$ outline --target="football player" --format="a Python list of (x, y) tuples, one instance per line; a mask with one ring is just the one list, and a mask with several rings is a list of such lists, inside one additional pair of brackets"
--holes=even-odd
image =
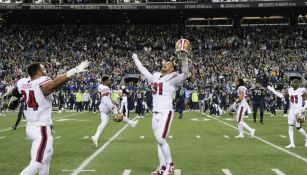
[(165, 141), (169, 133), (171, 124), (173, 119), (174, 110), (173, 109), (173, 97), (177, 86), (183, 82), (188, 76), (188, 61), (187, 54), (190, 50), (190, 42), (184, 39), (182, 39), (177, 42), (176, 47), (176, 51), (180, 59), (182, 59), (182, 73), (180, 74), (176, 72), (176, 68), (173, 62), (166, 62), (163, 66), (160, 72), (150, 73), (142, 64), (135, 53), (132, 57), (138, 69), (147, 80), (150, 83), (152, 83), (153, 91), (153, 109), (152, 126), (153, 132), (157, 142), (158, 150), (158, 155), (160, 163), (159, 167), (155, 171), (150, 174), (155, 175), (171, 175), (174, 169), (174, 165), (171, 154), (169, 144)]
[(244, 128), (248, 130), (249, 131), (251, 136), (253, 137), (255, 133), (255, 129), (252, 128), (248, 126), (248, 124), (243, 121), (244, 117), (243, 116), (246, 112), (248, 110), (247, 95), (247, 89), (244, 85), (244, 83), (243, 79), (240, 79), (240, 78), (236, 80), (237, 90), (238, 97), (234, 104), (233, 104), (231, 108), (235, 108), (235, 106), (238, 106), (237, 113), (236, 117), (237, 119), (239, 134), (239, 135), (234, 138), (244, 138), (243, 128), (244, 130)]
[(120, 113), (123, 113), (124, 108), (125, 110), (125, 117), (128, 118), (129, 111), (128, 106), (128, 100), (129, 92), (125, 86), (120, 87), (122, 88), (120, 95), (121, 95), (120, 109)]
[[(91, 137), (92, 140), (96, 147), (98, 146), (98, 140), (101, 134), (108, 123), (109, 117), (109, 113), (119, 114), (118, 113), (118, 108), (114, 105), (113, 105), (110, 97), (111, 93), (111, 91), (109, 87), (108, 87), (110, 83), (110, 80), (108, 76), (104, 76), (102, 79), (102, 85), (101, 83), (98, 87), (98, 91), (101, 95), (100, 103), (99, 108), (101, 119), (101, 123), (98, 127), (94, 136)], [(124, 122), (128, 123), (131, 127), (135, 127), (137, 123), (137, 121), (133, 121), (128, 119), (129, 118), (124, 117), (123, 120)]]
[(28, 138), (32, 140), (31, 155), (31, 160), (29, 164), (19, 175), (33, 175), (38, 173), (41, 175), (49, 175), (49, 169), (52, 153), (53, 155), (53, 138), (51, 134), (51, 129), (52, 121), (51, 117), (52, 107), (52, 100), (53, 102), (52, 94), (55, 90), (63, 85), (71, 79), (76, 74), (85, 71), (85, 68), (87, 68), (89, 63), (85, 61), (78, 66), (70, 70), (64, 74), (59, 76), (53, 80), (46, 76), (46, 71), (44, 67), (41, 63), (34, 63), (30, 64), (27, 68), (27, 72), (31, 78), (24, 78), (20, 79), (17, 83), (17, 87), (10, 92), (13, 97), (21, 98), (22, 97), (24, 101), (24, 113), (26, 117), (27, 121), (26, 132)]
[[(301, 123), (297, 122), (296, 117), (298, 115), (300, 115), (306, 110), (307, 106), (307, 92), (306, 88), (299, 88), (300, 82), (298, 79), (295, 79), (291, 81), (290, 86), (292, 87), (288, 88), (288, 89), (287, 93), (283, 94), (275, 90), (273, 87), (270, 86), (266, 87), (278, 97), (281, 98), (288, 98), (290, 102), (290, 107), (288, 115), (288, 122), (289, 128), (288, 126), (288, 131), (290, 142), (290, 144), (285, 148), (295, 148), (293, 127), (295, 126), (298, 132), (302, 134), (304, 136), (305, 140), (305, 147), (307, 147), (307, 135), (305, 131), (302, 127)], [(303, 100), (305, 104), (303, 105)]]

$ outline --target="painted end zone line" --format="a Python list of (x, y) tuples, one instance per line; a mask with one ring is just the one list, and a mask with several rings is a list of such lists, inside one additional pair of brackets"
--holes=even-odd
[(126, 169), (126, 171), (125, 169), (122, 175), (130, 175), (131, 171), (130, 169)]
[[(83, 172), (95, 172), (97, 170), (80, 170)], [(62, 172), (72, 172), (76, 170), (74, 170), (62, 170)]]
[(174, 171), (174, 175), (181, 175), (181, 170), (179, 169), (175, 169)]
[[(268, 141), (256, 136), (252, 137), (254, 138), (273, 147), (285, 153), (303, 161), (306, 163), (307, 163), (307, 159), (301, 156), (287, 150)], [(223, 123), (223, 124), (235, 129), (236, 131), (237, 129), (237, 127), (235, 127), (225, 122), (210, 116), (211, 115), (207, 115), (207, 117), (211, 118), (221, 123)], [(244, 133), (249, 135), (249, 133), (245, 132)]]
[(276, 173), (278, 175), (285, 175), (283, 172), (278, 169), (272, 169), (272, 171)]
[(225, 175), (232, 175), (232, 174), (229, 169), (222, 169), (222, 170), (224, 174)]
[[(128, 124), (127, 124), (122, 128), (113, 136), (97, 150), (89, 157), (84, 161), (82, 163), (73, 173), (70, 174), (72, 175), (78, 175), (89, 163), (105, 149), (108, 145), (124, 131), (128, 126)], [(134, 118), (133, 119), (133, 120), (137, 118), (136, 117)]]

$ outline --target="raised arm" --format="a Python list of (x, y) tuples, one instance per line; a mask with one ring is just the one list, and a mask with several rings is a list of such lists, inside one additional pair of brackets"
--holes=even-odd
[(272, 87), (271, 86), (267, 86), (268, 90), (269, 90), (274, 93), (277, 97), (282, 98), (284, 98), (284, 94), (281, 93), (277, 91)]
[(183, 82), (184, 81), (185, 81), (189, 74), (188, 58), (187, 60), (187, 58), (183, 58), (182, 61), (182, 73), (170, 80), (170, 83), (176, 85), (177, 85)]
[(58, 88), (60, 87), (70, 80), (75, 74), (86, 71), (85, 69), (88, 67), (89, 63), (88, 61), (84, 61), (78, 66), (70, 70), (64, 74), (61, 75), (57, 77), (53, 80), (48, 81), (48, 82), (41, 85), (41, 89), (44, 95), (48, 95), (50, 94)]
[(304, 105), (302, 109), (302, 113), (303, 112), (307, 109), (307, 90), (305, 89), (303, 94), (302, 97), (303, 95)]
[(145, 77), (149, 82), (150, 83), (154, 82), (153, 81), (153, 76), (142, 64), (138, 58), (137, 54), (133, 53), (132, 57), (138, 69), (141, 73), (141, 74), (145, 76)]

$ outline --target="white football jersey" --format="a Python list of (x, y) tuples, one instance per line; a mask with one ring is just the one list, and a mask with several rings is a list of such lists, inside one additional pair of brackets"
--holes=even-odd
[(238, 97), (241, 90), (242, 92), (243, 90), (244, 95), (242, 100), (239, 105), (248, 105), (247, 101), (247, 97), (248, 91), (246, 87), (244, 86), (239, 86), (237, 92)]
[(51, 78), (44, 76), (32, 81), (31, 80), (30, 78), (24, 78), (20, 79), (17, 83), (17, 87), (19, 92), (24, 100), (25, 105), (24, 106), (24, 113), (26, 117), (28, 126), (29, 125), (38, 126), (47, 126), (52, 125), (51, 113), (52, 111), (52, 104), (53, 98), (51, 94), (47, 96), (45, 96), (42, 92), (40, 87), (44, 84), (52, 80), (51, 79)]
[(293, 88), (289, 88), (288, 91), (290, 103), (290, 108), (292, 109), (296, 109), (300, 110), (302, 108), (303, 102), (304, 101), (302, 95), (307, 92), (306, 89), (307, 88), (299, 88), (295, 90)]
[[(98, 91), (101, 95), (100, 103), (99, 108), (100, 111), (106, 113), (110, 113), (112, 110), (112, 102), (110, 98), (111, 92), (109, 87), (102, 84), (101, 83), (98, 87)], [(106, 94), (104, 93), (109, 93), (109, 96), (103, 96), (103, 94)]]
[(176, 85), (182, 81), (181, 79), (176, 82), (173, 81), (175, 77), (179, 76), (180, 75), (176, 72), (171, 73), (161, 77), (163, 75), (159, 72), (157, 72), (153, 74), (152, 91), (153, 89), (153, 111), (157, 111), (157, 112), (165, 110), (173, 110), (173, 97), (176, 91)]

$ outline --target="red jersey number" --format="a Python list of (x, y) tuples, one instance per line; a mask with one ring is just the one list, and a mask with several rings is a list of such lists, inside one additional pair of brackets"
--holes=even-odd
[(27, 97), (26, 93), (23, 89), (21, 92), (24, 100), (25, 105), (24, 106), (25, 110), (27, 110), (27, 107), (32, 108), (33, 108), (34, 111), (38, 110), (39, 105), (38, 104), (36, 101), (34, 91), (32, 90), (29, 91), (29, 97)]
[(298, 103), (298, 96), (296, 95), (291, 95), (290, 99), (291, 101), (291, 103)]
[(155, 83), (157, 82), (153, 83), (153, 93), (154, 95), (158, 93), (160, 95), (162, 95), (163, 91), (163, 83)]

